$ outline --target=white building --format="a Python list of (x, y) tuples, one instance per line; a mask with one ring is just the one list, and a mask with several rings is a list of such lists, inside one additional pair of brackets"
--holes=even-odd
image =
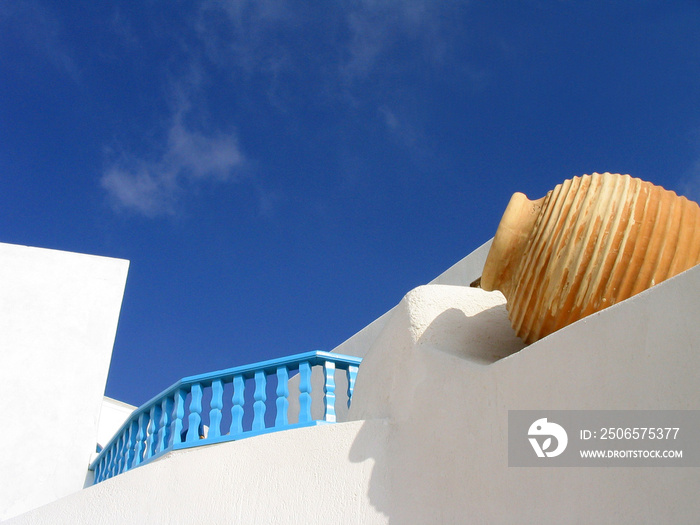
[[(119, 427), (131, 408), (102, 398), (128, 266), (127, 261), (0, 244), (0, 328), (3, 429), (0, 435), (0, 517), (13, 524), (76, 523), (321, 523), (325, 524), (540, 523), (696, 523), (700, 518), (700, 467), (508, 467), (508, 412), (516, 410), (700, 410), (700, 267), (696, 267), (632, 298), (582, 320), (525, 348), (512, 333), (501, 293), (467, 287), (480, 274), (489, 245), (482, 246), (429, 284), (410, 291), (398, 305), (333, 351), (363, 357), (349, 411), (337, 410), (340, 422), (268, 433), (245, 439), (176, 450), (90, 487), (88, 467), (97, 444)], [(290, 419), (300, 411), (295, 397), (290, 396)], [(337, 394), (346, 387), (339, 372)], [(299, 378), (288, 381), (298, 392)]]

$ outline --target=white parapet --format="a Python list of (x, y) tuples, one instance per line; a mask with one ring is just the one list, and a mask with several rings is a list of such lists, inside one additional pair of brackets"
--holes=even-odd
[[(373, 476), (374, 458), (383, 456), (388, 426), (382, 421), (341, 423), (276, 432), (238, 441), (172, 452), (145, 466), (137, 468), (11, 520), (12, 525), (45, 523), (70, 525), (83, 524), (138, 524), (142, 523), (175, 524), (215, 523), (278, 524), (380, 525), (388, 523), (387, 517), (367, 497)], [(359, 434), (369, 434), (373, 439), (358, 441)]]
[(0, 243), (0, 398), (2, 402), (2, 430), (0, 437), (0, 521), (82, 489), (89, 460), (95, 448), (98, 422), (128, 269), (128, 261)]

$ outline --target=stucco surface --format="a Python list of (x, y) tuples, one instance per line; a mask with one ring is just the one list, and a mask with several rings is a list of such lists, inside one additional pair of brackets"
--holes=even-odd
[(95, 447), (98, 417), (103, 396), (128, 268), (128, 261), (5, 244), (0, 244), (0, 391), (3, 426), (0, 439), (0, 519), (7, 518), (66, 495), (83, 487), (87, 464)]
[[(153, 463), (140, 467), (9, 521), (8, 524), (115, 524), (138, 523), (181, 524), (205, 523), (286, 524), (386, 524), (386, 518), (366, 498), (374, 457), (382, 456), (386, 441), (387, 425), (381, 421), (336, 424), (285, 431), (227, 443), (172, 453)], [(349, 452), (360, 431), (372, 433), (373, 438), (362, 445), (364, 460), (349, 462)]]
[[(697, 381), (700, 370), (700, 326), (698, 322), (699, 266), (634, 297), (565, 328), (516, 353), (491, 363), (482, 357), (492, 342), (501, 345), (496, 316), (506, 323), (505, 310), (486, 306), (488, 292), (474, 289), (426, 286), (412, 291), (403, 300), (363, 361), (349, 419), (383, 418), (391, 423), (385, 455), (376, 457), (368, 497), (394, 524), (417, 523), (695, 523), (700, 515), (700, 468), (508, 468), (507, 425), (508, 409), (700, 409), (700, 392)], [(468, 305), (480, 301), (486, 309), (475, 315)], [(359, 448), (351, 451), (351, 460), (366, 460)], [(357, 444), (373, 439), (369, 433), (359, 433)]]
[(100, 446), (104, 447), (119, 429), (129, 416), (137, 407), (133, 406), (111, 398), (104, 396), (101, 406), (98, 425), (97, 436), (97, 442)]

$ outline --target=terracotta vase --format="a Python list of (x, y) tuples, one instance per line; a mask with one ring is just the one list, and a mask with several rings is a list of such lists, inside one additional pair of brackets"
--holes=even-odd
[(696, 203), (650, 183), (626, 175), (593, 173), (565, 181), (539, 200), (531, 201), (521, 193), (514, 194), (501, 220), (485, 264), (480, 285), (486, 290), (499, 290), (505, 295), (511, 323), (518, 336), (529, 344), (571, 323), (623, 300), (700, 263), (700, 207)]

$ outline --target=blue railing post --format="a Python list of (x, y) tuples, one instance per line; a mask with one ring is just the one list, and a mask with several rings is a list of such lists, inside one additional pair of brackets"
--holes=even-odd
[(117, 457), (116, 474), (120, 474), (126, 471), (126, 466), (125, 464), (127, 452), (126, 447), (127, 446), (126, 439), (126, 433), (122, 433), (117, 443)]
[(161, 410), (160, 405), (153, 405), (151, 408), (151, 414), (148, 426), (148, 437), (146, 440), (146, 458), (149, 458), (156, 453), (156, 447), (158, 444), (158, 425), (157, 421), (160, 421), (160, 414)]
[(148, 433), (146, 445), (146, 459), (152, 457), (156, 452), (158, 432), (158, 422), (160, 421), (161, 411), (160, 405), (155, 404), (151, 407), (150, 414), (150, 419), (148, 427)]
[(263, 370), (255, 371), (255, 380), (254, 403), (253, 407), (254, 413), (254, 418), (252, 424), (252, 431), (259, 431), (265, 429), (265, 422), (264, 418), (266, 409), (265, 400), (266, 402), (266, 376)]
[(242, 420), (243, 422), (245, 400), (244, 396), (245, 388), (245, 381), (242, 375), (239, 374), (234, 376), (233, 381), (233, 385), (234, 391), (232, 400), (233, 404), (231, 409), (232, 419), (230, 429), (230, 435), (235, 436), (239, 435), (243, 433)]
[(324, 375), (325, 379), (324, 386), (324, 420), (328, 422), (336, 422), (335, 403), (335, 381), (334, 377), (335, 371), (335, 363), (327, 360), (324, 364)]
[(113, 468), (114, 454), (114, 450), (112, 446), (108, 451), (107, 456), (105, 472), (105, 477), (108, 478), (113, 476), (114, 475)]
[(128, 427), (127, 449), (125, 465), (127, 470), (131, 469), (134, 465), (135, 456), (136, 440), (136, 436), (138, 429), (138, 421), (133, 419)]
[(348, 384), (347, 395), (348, 399), (347, 404), (348, 408), (350, 408), (356, 380), (359, 368), (356, 366), (350, 365), (347, 369), (347, 378)]
[(278, 367), (276, 372), (277, 376), (277, 386), (276, 393), (277, 397), (276, 402), (276, 411), (275, 428), (279, 428), (288, 425), (288, 411), (289, 403), (288, 398), (289, 392), (288, 383), (289, 377), (287, 367), (283, 365)]
[(202, 399), (202, 388), (200, 383), (196, 383), (192, 385), (191, 392), (190, 415), (189, 413), (188, 423), (189, 427), (186, 436), (186, 442), (191, 442), (199, 440), (199, 427), (201, 423)]
[(299, 423), (306, 423), (311, 422), (312, 418), (311, 409), (312, 398), (311, 397), (312, 388), (311, 383), (311, 367), (309, 361), (305, 361), (299, 364), (299, 371), (300, 379), (299, 388), (300, 392), (299, 399), (300, 408), (299, 419)]
[(138, 466), (144, 459), (144, 454), (146, 434), (146, 426), (148, 422), (146, 417), (146, 413), (142, 412), (139, 416), (138, 425), (136, 449), (135, 460), (135, 466)]
[(94, 467), (94, 480), (93, 484), (96, 484), (102, 481), (102, 474), (104, 463), (104, 459), (103, 459), (99, 461), (98, 460)]
[(161, 414), (157, 438), (156, 454), (157, 453), (163, 452), (167, 447), (170, 429), (170, 419), (172, 415), (173, 405), (173, 398), (167, 395), (163, 400), (161, 406)]
[(220, 426), (221, 426), (223, 402), (223, 385), (222, 381), (217, 379), (212, 382), (212, 396), (210, 404), (210, 410), (209, 419), (210, 421), (208, 437), (219, 437), (221, 434)]
[(173, 397), (173, 404), (170, 433), (168, 443), (168, 448), (172, 448), (174, 445), (182, 442), (181, 434), (183, 430), (183, 420), (185, 411), (184, 407), (185, 403), (186, 395), (185, 391), (181, 388), (177, 388)]

